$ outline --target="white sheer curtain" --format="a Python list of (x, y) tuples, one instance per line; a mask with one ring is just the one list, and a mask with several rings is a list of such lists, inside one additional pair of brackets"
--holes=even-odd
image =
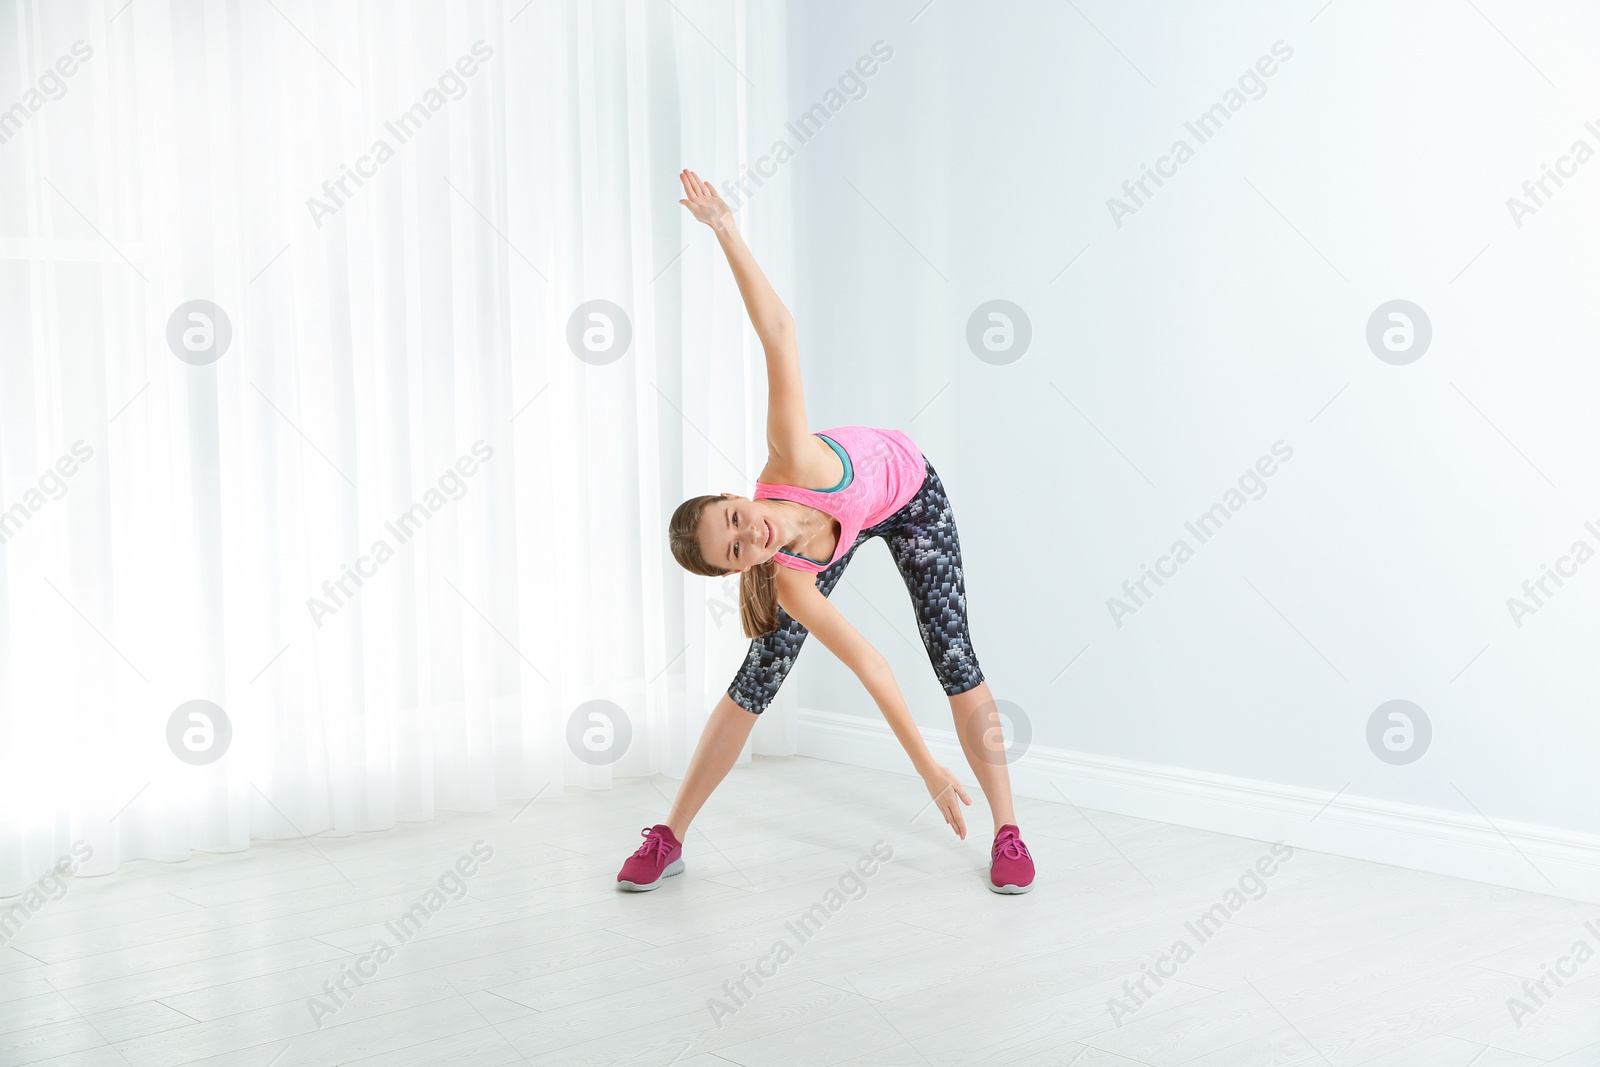
[[(246, 849), (252, 839), (377, 830), (446, 809), (485, 811), (501, 800), (607, 786), (613, 775), (681, 773), (704, 720), (745, 650), (719, 583), (682, 574), (665, 548), (666, 517), (686, 494), (748, 488), (764, 453), (760, 361), (714, 241), (676, 204), (681, 166), (723, 183), (783, 125), (782, 5), (731, 0), (351, 3), (14, 0), (0, 5), (0, 108), (19, 101), (0, 127), (0, 896), (18, 893), (79, 844), (93, 852), (79, 873), (106, 874), (125, 860)], [(776, 284), (787, 280), (784, 192), (776, 183), (751, 200), (740, 220)], [(598, 299), (623, 309), (632, 338), (621, 358), (567, 345), (573, 311)], [(591, 700), (620, 706), (632, 739), (619, 759), (568, 743), (572, 713)], [(792, 751), (792, 690), (758, 731), (764, 751)], [(594, 342), (622, 320), (581, 316)], [(199, 699), (222, 710), (199, 720), (174, 712)]]

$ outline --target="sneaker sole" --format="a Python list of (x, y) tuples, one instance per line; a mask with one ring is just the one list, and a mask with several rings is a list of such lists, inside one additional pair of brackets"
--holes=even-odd
[(685, 868), (684, 861), (680, 858), (669, 865), (655, 881), (643, 884), (638, 884), (625, 880), (619, 880), (618, 885), (619, 889), (638, 892), (654, 890), (660, 886), (663, 879), (681, 873)]

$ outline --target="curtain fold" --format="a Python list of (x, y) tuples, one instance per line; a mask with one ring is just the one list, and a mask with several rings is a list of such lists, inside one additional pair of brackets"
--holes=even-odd
[[(683, 574), (666, 550), (666, 519), (685, 495), (748, 489), (765, 456), (762, 362), (714, 239), (678, 206), (677, 170), (736, 179), (749, 148), (784, 122), (783, 6), (715, 0), (664, 5), (624, 2), (183, 4), (0, 2), (0, 108), (19, 100), (0, 150), (0, 896), (21, 893), (81, 841), (92, 853), (78, 873), (106, 874), (128, 859), (184, 860), (192, 851), (240, 851), (256, 839), (354, 833), (576, 788), (605, 789), (615, 775), (681, 774), (702, 726), (745, 651), (725, 584)], [(786, 196), (775, 186), (739, 219), (775, 285), (788, 280)], [(756, 731), (757, 750), (792, 753), (793, 686)], [(69, 76), (48, 76), (80, 40), (91, 53)]]

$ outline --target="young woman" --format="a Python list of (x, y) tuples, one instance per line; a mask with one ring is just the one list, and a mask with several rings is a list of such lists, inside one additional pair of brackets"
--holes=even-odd
[(649, 890), (683, 869), (681, 841), (695, 815), (741, 753), (757, 715), (770, 704), (810, 632), (857, 675), (879, 706), (948, 823), (963, 840), (967, 832), (960, 805), (973, 803), (954, 773), (932, 759), (883, 655), (871, 646), (827, 599), (857, 548), (870, 537), (883, 537), (911, 595), (925, 648), (949, 700), (963, 751), (988, 800), (995, 824), (988, 886), (1000, 894), (1029, 891), (1035, 869), (1016, 825), (997, 712), (970, 641), (957, 528), (939, 477), (914, 443), (900, 431), (853, 426), (812, 433), (807, 429), (793, 319), (768, 282), (734, 226), (731, 211), (713, 188), (686, 169), (680, 175), (686, 198), (679, 202), (717, 234), (765, 353), (769, 378), (768, 458), (751, 499), (727, 493), (690, 498), (676, 509), (669, 527), (671, 550), (684, 569), (712, 578), (739, 573), (741, 619), (752, 642), (745, 662), (708, 721), (666, 823), (643, 829), (644, 843), (624, 864), (617, 881), (624, 890)]

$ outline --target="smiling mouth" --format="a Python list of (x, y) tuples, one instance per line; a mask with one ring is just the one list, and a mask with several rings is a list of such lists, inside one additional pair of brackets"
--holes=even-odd
[(767, 535), (764, 547), (770, 547), (773, 539), (773, 533), (771, 525), (769, 521), (763, 520), (766, 530)]

